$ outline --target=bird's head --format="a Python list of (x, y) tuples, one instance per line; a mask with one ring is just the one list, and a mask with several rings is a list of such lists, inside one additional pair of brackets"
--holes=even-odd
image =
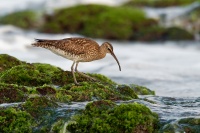
[(105, 47), (106, 53), (110, 53), (114, 58), (118, 64), (119, 68), (120, 72), (121, 71), (121, 67), (119, 62), (117, 58), (114, 53), (113, 48), (113, 47), (110, 43), (106, 42), (104, 42), (103, 45)]

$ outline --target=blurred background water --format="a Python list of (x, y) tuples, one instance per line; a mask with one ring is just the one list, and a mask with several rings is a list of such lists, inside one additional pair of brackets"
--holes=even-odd
[[(138, 7), (145, 11), (146, 16), (159, 20), (159, 24), (168, 27), (174, 25), (182, 27), (194, 35), (194, 39), (187, 41), (181, 40), (175, 41), (167, 40), (160, 40), (151, 42), (147, 41), (122, 40), (112, 39), (94, 38), (100, 45), (105, 41), (111, 42), (114, 46), (114, 51), (120, 62), (122, 69), (121, 73), (118, 69), (117, 64), (110, 54), (104, 59), (92, 62), (84, 63), (80, 63), (79, 69), (84, 72), (97, 73), (103, 74), (109, 77), (115, 81), (122, 84), (129, 84), (133, 83), (145, 86), (155, 91), (158, 96), (190, 97), (200, 97), (200, 58), (199, 27), (199, 23), (195, 23), (188, 21), (192, 23), (186, 23), (185, 19), (189, 13), (196, 9), (200, 8), (199, 1), (192, 0), (194, 1), (190, 4), (182, 6), (158, 7), (160, 8), (152, 7)], [(53, 64), (53, 65), (58, 66), (65, 70), (70, 70), (72, 61), (68, 60), (56, 55), (49, 51), (41, 48), (35, 48), (30, 45), (34, 42), (34, 38), (55, 39), (61, 39), (69, 37), (85, 37), (81, 34), (77, 33), (42, 33), (32, 29), (26, 29), (20, 28), (12, 24), (0, 24), (0, 54), (8, 54), (27, 62), (37, 62)], [(0, 9), (0, 16), (3, 17), (11, 13), (27, 10), (27, 9), (37, 11), (45, 12), (49, 14), (53, 13), (55, 9), (74, 6), (80, 4), (103, 4), (111, 6), (118, 6), (128, 1), (129, 0), (103, 0), (99, 1), (95, 0), (15, 0), (17, 1), (9, 0), (1, 0)], [(94, 32), (98, 32), (97, 28)], [(19, 21), (17, 18), (15, 21)]]

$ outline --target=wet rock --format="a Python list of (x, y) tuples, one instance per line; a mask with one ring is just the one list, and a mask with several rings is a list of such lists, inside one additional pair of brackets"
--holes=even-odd
[(98, 74), (87, 74), (98, 80), (95, 82), (90, 80), (80, 75), (76, 74), (77, 79), (81, 84), (78, 86), (74, 84), (72, 73), (68, 71), (64, 71), (61, 69), (48, 64), (43, 64), (35, 63), (31, 64), (27, 63), (22, 64), (24, 65), (17, 65), (7, 70), (3, 71), (0, 77), (0, 82), (6, 85), (12, 84), (16, 84), (16, 86), (26, 86), (29, 91), (29, 95), (33, 94), (37, 94), (45, 96), (49, 96), (53, 100), (62, 102), (77, 101), (81, 101), (104, 100), (110, 100), (114, 101), (119, 100), (128, 100), (138, 98), (133, 89), (128, 86), (119, 85), (110, 79), (105, 76)]
[(137, 103), (127, 104), (122, 104), (118, 106), (113, 103), (110, 101), (94, 101), (96, 102), (89, 103), (81, 115), (75, 115), (69, 123), (68, 122), (67, 129), (71, 132), (83, 132), (81, 133), (90, 132), (113, 132), (120, 133), (122, 132), (139, 133), (143, 132), (148, 133), (146, 132), (151, 133), (156, 131), (157, 129), (158, 116), (150, 111), (148, 108), (143, 105)]
[[(138, 87), (146, 94), (147, 88), (137, 86), (119, 85), (110, 79), (103, 75), (97, 74), (87, 74), (98, 80), (95, 82), (76, 74), (76, 77), (80, 84), (79, 86), (75, 85), (73, 79), (71, 72), (63, 70), (57, 67), (47, 64), (43, 64), (35, 63), (31, 64), (18, 61), (19, 63), (11, 65), (0, 73), (0, 103), (23, 102), (12, 108), (5, 107), (0, 107), (0, 132), (8, 132), (21, 130), (25, 132), (56, 132), (65, 131), (68, 122), (68, 129), (73, 132), (76, 129), (84, 132), (87, 129), (91, 131), (114, 131), (125, 132), (123, 131), (132, 132), (152, 132), (157, 130), (158, 117), (145, 106), (138, 103), (117, 105), (111, 101), (126, 100), (130, 100), (138, 98), (134, 89)], [(70, 103), (77, 102), (82, 102), (85, 101), (95, 101), (87, 105), (85, 110), (73, 109), (68, 108)], [(113, 128), (117, 123), (117, 129)], [(62, 107), (62, 104), (66, 104), (67, 106)], [(73, 120), (69, 121), (74, 114)], [(22, 128), (17, 128), (22, 124)], [(24, 124), (24, 120), (28, 122)], [(7, 120), (11, 118), (11, 121)], [(4, 114), (8, 113), (8, 115)]]
[(8, 84), (0, 83), (0, 104), (3, 103), (21, 102), (25, 101), (27, 99), (28, 91), (25, 87), (11, 84)]
[[(98, 38), (112, 39), (123, 40), (137, 40), (139, 39), (135, 38), (137, 36), (137, 32), (141, 30), (158, 24), (157, 20), (146, 18), (144, 12), (141, 10), (137, 8), (117, 7), (111, 7), (103, 5), (79, 5), (73, 7), (62, 9), (57, 10), (53, 15), (47, 15), (45, 16), (46, 20), (44, 24), (41, 28), (42, 33), (43, 32), (52, 33), (78, 33), (89, 37)], [(119, 28), (119, 27), (123, 27), (124, 28)], [(98, 31), (96, 32), (93, 31)]]
[(40, 116), (41, 115), (45, 113), (46, 112), (47, 112), (49, 111), (45, 109), (50, 108), (54, 108), (58, 107), (58, 104), (53, 101), (50, 100), (44, 97), (31, 97), (33, 98), (29, 98), (23, 105), (23, 108), (28, 112), (35, 118), (39, 118)]
[(0, 74), (1, 76), (1, 72), (11, 68), (14, 66), (21, 65), (25, 63), (12, 56), (10, 56), (6, 54), (0, 54)]
[(24, 10), (26, 11), (21, 11), (12, 13), (2, 17), (0, 17), (0, 24), (10, 24), (21, 28), (28, 29), (32, 29), (38, 27), (38, 23), (39, 25), (41, 21), (39, 21), (39, 18), (37, 13), (33, 11), (29, 10)]
[(138, 95), (155, 95), (155, 91), (153, 91), (143, 86), (135, 85), (136, 84), (132, 84), (131, 83), (130, 88), (132, 88), (134, 92)]
[(0, 132), (2, 133), (21, 132), (28, 133), (32, 132), (33, 120), (33, 119), (30, 114), (25, 111), (22, 111), (17, 109), (11, 108), (7, 108), (9, 109), (0, 109)]
[(198, 133), (200, 130), (200, 119), (198, 118), (183, 118), (185, 119), (181, 119), (175, 122), (170, 123), (165, 125), (162, 130), (159, 131), (163, 132), (175, 132), (179, 131), (177, 132), (193, 133)]
[(131, 0), (127, 2), (123, 5), (127, 6), (131, 6), (135, 7), (137, 6), (141, 7), (139, 6), (150, 7), (155, 7), (159, 8), (166, 7), (177, 6), (181, 6), (191, 4), (197, 0), (172, 0), (174, 1), (170, 0), (164, 0), (166, 1), (160, 0), (150, 0), (152, 1), (146, 0)]

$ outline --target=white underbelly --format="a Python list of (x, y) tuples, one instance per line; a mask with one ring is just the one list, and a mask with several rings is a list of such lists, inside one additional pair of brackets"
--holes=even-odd
[(73, 61), (79, 61), (83, 59), (81, 57), (74, 54), (69, 53), (59, 49), (55, 49), (53, 48), (49, 50), (53, 51), (52, 52), (63, 57)]

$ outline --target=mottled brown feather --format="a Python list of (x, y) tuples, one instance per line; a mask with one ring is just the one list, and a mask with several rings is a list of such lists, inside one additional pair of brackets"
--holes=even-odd
[[(80, 58), (79, 61), (90, 61), (94, 60), (99, 59), (98, 56), (100, 49), (100, 47), (97, 42), (94, 41), (90, 39), (86, 38), (65, 38), (67, 39), (57, 40), (50, 40), (36, 39), (36, 43), (32, 44), (33, 46), (42, 47), (50, 50), (55, 52), (56, 51), (60, 50), (65, 51), (65, 54), (68, 54), (74, 56), (72, 57), (76, 56), (78, 58)], [(60, 56), (64, 56), (66, 55), (62, 55)]]

